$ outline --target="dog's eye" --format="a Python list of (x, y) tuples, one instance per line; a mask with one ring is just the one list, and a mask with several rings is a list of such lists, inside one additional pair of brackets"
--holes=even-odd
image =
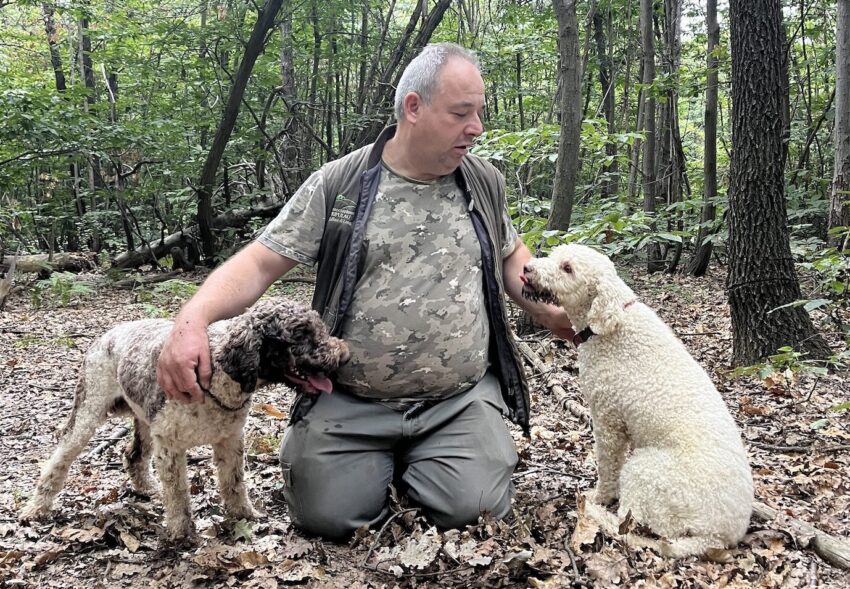
[(561, 265), (561, 269), (566, 273), (572, 273), (573, 269), (570, 263), (569, 262), (565, 262)]

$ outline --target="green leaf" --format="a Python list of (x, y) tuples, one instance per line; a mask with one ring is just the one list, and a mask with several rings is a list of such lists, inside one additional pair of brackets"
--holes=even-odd
[(832, 302), (828, 299), (817, 299), (808, 301), (804, 306), (804, 309), (808, 312), (824, 306), (829, 304)]
[(241, 539), (250, 542), (253, 537), (253, 523), (245, 519), (241, 519), (234, 524), (231, 534), (232, 541), (237, 541)]
[(814, 430), (818, 430), (823, 428), (827, 426), (829, 423), (829, 419), (820, 419), (810, 424), (810, 429)]

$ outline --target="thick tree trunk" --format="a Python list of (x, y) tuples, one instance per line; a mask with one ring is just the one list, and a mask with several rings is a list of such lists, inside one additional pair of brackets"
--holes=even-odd
[(715, 221), (716, 209), (714, 202), (717, 194), (717, 113), (718, 91), (718, 60), (714, 52), (719, 43), (720, 33), (717, 17), (717, 0), (707, 0), (706, 17), (708, 38), (707, 49), (707, 76), (704, 119), (704, 199), (695, 250), (687, 269), (688, 273), (694, 276), (703, 276), (707, 270), (712, 252), (712, 242), (708, 237), (714, 233), (709, 226)]
[(788, 89), (782, 78), (784, 50), (780, 0), (730, 0), (730, 15), (732, 59), (732, 153), (729, 194), (729, 270), (727, 280), (733, 332), (733, 360), (736, 365), (754, 364), (784, 346), (791, 346), (816, 358), (828, 356), (829, 348), (817, 333), (807, 313), (800, 306), (779, 308), (802, 298), (790, 249), (783, 181), (783, 92)]
[[(664, 132), (662, 133), (664, 161), (660, 168), (660, 185), (669, 211), (668, 230), (683, 231), (682, 212), (670, 206), (682, 202), (682, 194), (685, 189), (686, 165), (682, 148), (678, 114), (678, 93), (681, 56), (681, 25), (683, 4), (681, 0), (664, 0), (664, 47), (663, 62), (664, 74), (668, 79), (664, 112)], [(672, 273), (676, 271), (682, 253), (682, 242), (673, 244), (673, 252), (665, 272)], [(663, 250), (667, 253), (667, 245)]]
[(66, 92), (66, 83), (64, 71), (62, 65), (60, 53), (57, 47), (57, 34), (54, 19), (54, 7), (50, 4), (46, 2), (41, 4), (43, 18), (49, 49), (51, 59), (51, 63), (54, 74), (57, 91), (62, 92)]
[(580, 100), (582, 76), (579, 59), (579, 49), (578, 26), (575, 0), (553, 0), (558, 26), (559, 63), (561, 84), (560, 103), (561, 127), (550, 214), (548, 221), (548, 228), (566, 231), (570, 225), (579, 161), (580, 133), (582, 118), (582, 112)]
[[(605, 6), (605, 16), (599, 9), (593, 15), (594, 35), (599, 66), (599, 75), (600, 89), (603, 95), (602, 108), (607, 124), (607, 132), (610, 138), (615, 132), (615, 85), (613, 81), (613, 72), (611, 56), (608, 45), (609, 41), (608, 35), (612, 26), (611, 6)], [(609, 140), (605, 146), (607, 160), (601, 171), (605, 177), (602, 186), (602, 197), (606, 198), (616, 195), (618, 184), (617, 176), (618, 172), (618, 167), (616, 159), (617, 147), (613, 141)]]
[(203, 252), (206, 259), (211, 262), (216, 252), (212, 230), (213, 211), (212, 206), (212, 197), (217, 170), (226, 146), (236, 122), (245, 88), (257, 58), (263, 49), (267, 33), (274, 24), (274, 20), (282, 4), (282, 0), (267, 0), (260, 12), (246, 47), (245, 52), (229, 93), (228, 100), (209, 153), (201, 173), (198, 191), (198, 208), (197, 217)]
[[(850, 198), (850, 0), (838, 0), (838, 15), (836, 31), (836, 76), (834, 142), (834, 171), (828, 225), (831, 231), (830, 244), (845, 250), (850, 249)], [(836, 230), (842, 226), (845, 230)]]
[[(655, 53), (653, 29), (653, 0), (640, 0), (640, 24), (642, 44), (643, 87), (645, 99), (644, 104), (644, 127), (646, 136), (643, 146), (643, 175), (644, 211), (653, 218), (656, 212), (657, 194), (658, 190), (656, 175), (656, 102), (651, 87), (655, 80)], [(647, 272), (654, 272), (662, 270), (664, 265), (659, 244), (652, 240), (647, 246)], [(653, 220), (650, 224), (652, 231), (657, 231), (657, 223)]]

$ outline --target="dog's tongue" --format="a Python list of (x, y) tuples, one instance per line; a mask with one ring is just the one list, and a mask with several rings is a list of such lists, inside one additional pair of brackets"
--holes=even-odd
[(332, 383), (330, 379), (326, 377), (316, 377), (312, 376), (308, 378), (309, 384), (316, 389), (327, 393), (331, 393), (333, 387)]

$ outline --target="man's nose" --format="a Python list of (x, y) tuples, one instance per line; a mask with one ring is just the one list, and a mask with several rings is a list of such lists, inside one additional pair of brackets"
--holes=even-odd
[(484, 130), (483, 123), (480, 114), (476, 113), (470, 122), (465, 130), (468, 135), (471, 135), (476, 137), (481, 135)]

